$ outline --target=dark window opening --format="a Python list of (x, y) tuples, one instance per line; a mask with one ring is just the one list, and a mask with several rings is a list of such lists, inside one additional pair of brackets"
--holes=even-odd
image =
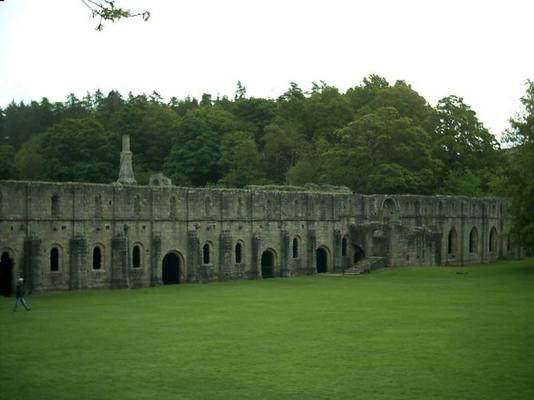
[(495, 227), (493, 227), (490, 232), (489, 241), (489, 252), (491, 253), (495, 253), (497, 250), (497, 231)]
[(506, 246), (507, 252), (510, 252), (511, 250), (511, 239), (510, 235), (509, 234), (507, 238), (507, 242)]
[(236, 264), (240, 264), (242, 261), (242, 245), (239, 243), (237, 243), (235, 247), (235, 260)]
[(299, 256), (299, 242), (298, 238), (294, 238), (293, 240), (293, 244), (292, 248), (293, 258), (298, 258)]
[(13, 261), (7, 252), (3, 252), (0, 258), (0, 295), (6, 296), (10, 296), (12, 294), (13, 272)]
[(469, 252), (472, 253), (478, 253), (478, 232), (476, 228), (475, 227), (471, 230), (469, 238)]
[(57, 247), (53, 247), (50, 252), (50, 270), (53, 271), (59, 271), (59, 251)]
[(140, 268), (141, 266), (141, 249), (139, 245), (135, 245), (137, 246), (134, 246), (132, 256), (132, 262), (133, 268)]
[(102, 267), (102, 257), (101, 250), (99, 247), (95, 247), (93, 250), (93, 257), (92, 268), (95, 270), (100, 270)]
[(211, 252), (210, 246), (207, 242), (203, 247), (203, 264), (210, 264), (211, 260), (211, 256), (210, 252)]

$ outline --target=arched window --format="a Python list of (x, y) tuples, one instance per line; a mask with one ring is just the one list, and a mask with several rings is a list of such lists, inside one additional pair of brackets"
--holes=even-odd
[(50, 271), (59, 271), (59, 263), (60, 265), (59, 258), (59, 250), (57, 247), (53, 247), (50, 251)]
[(242, 262), (242, 247), (241, 243), (237, 243), (235, 247), (235, 263), (237, 264), (241, 264)]
[(298, 258), (299, 256), (299, 240), (296, 236), (293, 240), (292, 247), (293, 258)]
[(98, 270), (102, 269), (102, 252), (101, 247), (97, 246), (93, 248), (92, 265), (93, 270)]
[(508, 235), (507, 238), (506, 242), (506, 246), (507, 252), (510, 252), (511, 250), (511, 235)]
[(95, 195), (94, 204), (95, 219), (96, 218), (102, 218), (103, 214), (102, 197), (99, 193), (96, 197)]
[(345, 237), (343, 237), (342, 240), (341, 248), (342, 254), (343, 257), (347, 256), (347, 238)]
[(177, 203), (176, 198), (175, 196), (171, 196), (169, 202), (169, 215), (171, 218), (175, 218), (177, 214)]
[(59, 217), (60, 209), (60, 200), (58, 195), (56, 194), (54, 194), (51, 199), (51, 214), (52, 218), (57, 218)]
[(469, 252), (478, 254), (478, 230), (474, 227), (473, 227), (470, 233), (469, 238)]
[(495, 253), (497, 250), (497, 231), (495, 227), (492, 227), (491, 231), (490, 229), (489, 242), (489, 252), (491, 253)]
[(448, 241), (447, 252), (449, 256), (455, 256), (457, 251), (457, 234), (455, 228), (453, 227), (450, 231), (448, 237)]
[(300, 215), (300, 211), (299, 207), (300, 207), (299, 201), (300, 200), (296, 199), (294, 201), (294, 216), (297, 217)]
[(211, 264), (211, 247), (209, 243), (206, 243), (203, 247), (203, 264), (207, 265), (210, 264)]
[[(384, 223), (388, 223), (393, 220), (394, 220), (396, 207), (394, 201), (389, 198), (384, 201), (382, 208), (382, 215), (383, 221)], [(416, 208), (417, 210), (417, 205)]]
[(133, 268), (141, 268), (142, 265), (141, 260), (141, 248), (139, 245), (135, 245), (133, 248), (132, 255), (132, 264)]

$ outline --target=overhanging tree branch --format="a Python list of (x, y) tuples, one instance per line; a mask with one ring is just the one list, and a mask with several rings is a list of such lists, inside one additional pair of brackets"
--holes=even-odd
[(150, 11), (146, 10), (139, 12), (134, 12), (129, 9), (127, 9), (117, 6), (115, 0), (80, 0), (86, 7), (90, 9), (92, 18), (99, 18), (99, 22), (96, 28), (97, 31), (101, 31), (104, 26), (104, 21), (109, 21), (114, 22), (119, 20), (122, 18), (130, 18), (141, 17), (145, 22), (151, 17)]

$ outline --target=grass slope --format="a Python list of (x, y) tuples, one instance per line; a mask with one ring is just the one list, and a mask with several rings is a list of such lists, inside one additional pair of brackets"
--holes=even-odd
[(534, 259), (527, 260), (464, 268), (392, 268), (357, 277), (336, 277), (324, 276), (203, 284), (177, 285), (149, 289), (84, 291), (35, 295), (28, 298), (32, 311), (11, 312), (12, 299), (0, 298), (0, 399), (240, 399), (248, 398), (269, 399), (534, 399)]

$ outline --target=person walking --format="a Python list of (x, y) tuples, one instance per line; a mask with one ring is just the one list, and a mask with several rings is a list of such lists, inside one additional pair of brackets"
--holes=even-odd
[(22, 277), (17, 280), (19, 281), (18, 282), (16, 288), (16, 300), (13, 308), (13, 312), (16, 312), (18, 305), (19, 302), (23, 305), (26, 311), (30, 311), (30, 308), (27, 303), (24, 297), (25, 293), (24, 288), (24, 281)]

